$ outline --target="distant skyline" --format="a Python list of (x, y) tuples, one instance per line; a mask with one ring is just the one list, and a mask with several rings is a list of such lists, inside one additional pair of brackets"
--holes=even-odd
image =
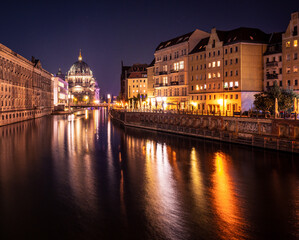
[(1, 31), (0, 42), (19, 54), (30, 60), (32, 56), (41, 60), (42, 66), (47, 70), (55, 75), (60, 67), (65, 74), (78, 58), (79, 51), (81, 48), (83, 60), (90, 66), (101, 89), (101, 94), (106, 93), (118, 94), (120, 87), (120, 76), (121, 60), (126, 66), (135, 63), (150, 63), (154, 56), (154, 51), (159, 43), (191, 31), (197, 28), (208, 32), (214, 27), (220, 30), (228, 30), (240, 27), (251, 27), (258, 28), (267, 33), (285, 31), (289, 22), (291, 13), (299, 10), (299, 1), (291, 0), (286, 2), (264, 1), (222, 1), (216, 0), (207, 2), (197, 1), (153, 1), (113, 1), (102, 3), (98, 1), (51, 1), (47, 3), (40, 1), (8, 1), (1, 3), (0, 27)]

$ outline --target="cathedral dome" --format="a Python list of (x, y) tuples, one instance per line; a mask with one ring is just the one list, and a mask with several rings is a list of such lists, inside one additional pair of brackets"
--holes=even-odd
[(68, 73), (68, 75), (90, 75), (91, 77), (92, 73), (92, 72), (88, 64), (83, 61), (82, 62), (81, 50), (78, 59), (78, 61), (73, 64), (70, 69)]

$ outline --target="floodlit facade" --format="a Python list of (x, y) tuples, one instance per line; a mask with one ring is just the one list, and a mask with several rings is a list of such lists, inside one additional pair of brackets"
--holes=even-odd
[(126, 94), (127, 99), (130, 99), (135, 97), (142, 96), (145, 98), (147, 95), (147, 91), (148, 83), (147, 74), (146, 67), (147, 69), (147, 64), (135, 64), (129, 69), (125, 84)]
[(73, 64), (67, 74), (66, 79), (69, 85), (69, 92), (73, 97), (72, 102), (75, 104), (81, 104), (98, 103), (100, 94), (100, 89), (98, 86), (98, 84), (93, 76), (93, 73), (87, 63), (84, 62), (80, 50), (78, 61)]
[(291, 19), (285, 33), (282, 36), (282, 81), (278, 82), (280, 87), (292, 89), (299, 94), (299, 87), (298, 83), (299, 79), (299, 37), (298, 33), (299, 23), (299, 12), (295, 12), (291, 14)]
[(68, 91), (68, 84), (64, 79), (64, 77), (61, 71), (61, 69), (59, 69), (59, 70), (55, 77), (52, 77), (53, 85), (53, 95), (54, 107), (60, 105), (68, 106), (68, 98), (70, 98), (71, 100), (71, 96), (69, 96)]
[(147, 91), (148, 103), (148, 107), (153, 107), (155, 100), (155, 58), (147, 68), (147, 78), (148, 84)]
[(53, 87), (51, 79), (52, 75), (47, 71), (43, 69), (39, 60), (34, 58), (32, 58), (31, 62), (0, 43), (0, 126), (3, 125), (25, 120), (39, 117), (50, 114), (53, 109)]
[(263, 90), (263, 54), (266, 50), (269, 35), (258, 29), (248, 28), (240, 28), (229, 31), (220, 31), (213, 28), (209, 37), (201, 40), (189, 54), (189, 89), (190, 109), (197, 110), (207, 113), (219, 113), (231, 115), (236, 111), (245, 111), (253, 108), (254, 94)]
[(155, 104), (157, 108), (178, 109), (186, 109), (188, 106), (188, 83), (189, 85), (188, 76), (188, 56), (190, 52), (202, 38), (209, 36), (209, 33), (200, 30), (196, 30), (189, 33), (160, 43), (157, 47), (154, 54), (155, 58), (154, 70), (155, 92)]

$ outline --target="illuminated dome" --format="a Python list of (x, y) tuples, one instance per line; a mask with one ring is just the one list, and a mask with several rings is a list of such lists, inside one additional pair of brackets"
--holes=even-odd
[(83, 61), (82, 62), (81, 50), (78, 59), (78, 61), (73, 64), (70, 69), (68, 73), (69, 77), (71, 75), (77, 75), (75, 76), (82, 75), (86, 76), (90, 75), (91, 77), (92, 73), (92, 72), (88, 64)]

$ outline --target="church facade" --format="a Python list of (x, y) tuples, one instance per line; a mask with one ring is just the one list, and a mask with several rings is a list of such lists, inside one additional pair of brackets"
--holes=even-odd
[(66, 78), (67, 83), (68, 81), (69, 87), (69, 93), (71, 96), (71, 100), (73, 104), (88, 104), (99, 103), (100, 95), (100, 89), (98, 85), (93, 76), (93, 73), (88, 64), (84, 62), (80, 51), (78, 59), (71, 67), (67, 73)]

